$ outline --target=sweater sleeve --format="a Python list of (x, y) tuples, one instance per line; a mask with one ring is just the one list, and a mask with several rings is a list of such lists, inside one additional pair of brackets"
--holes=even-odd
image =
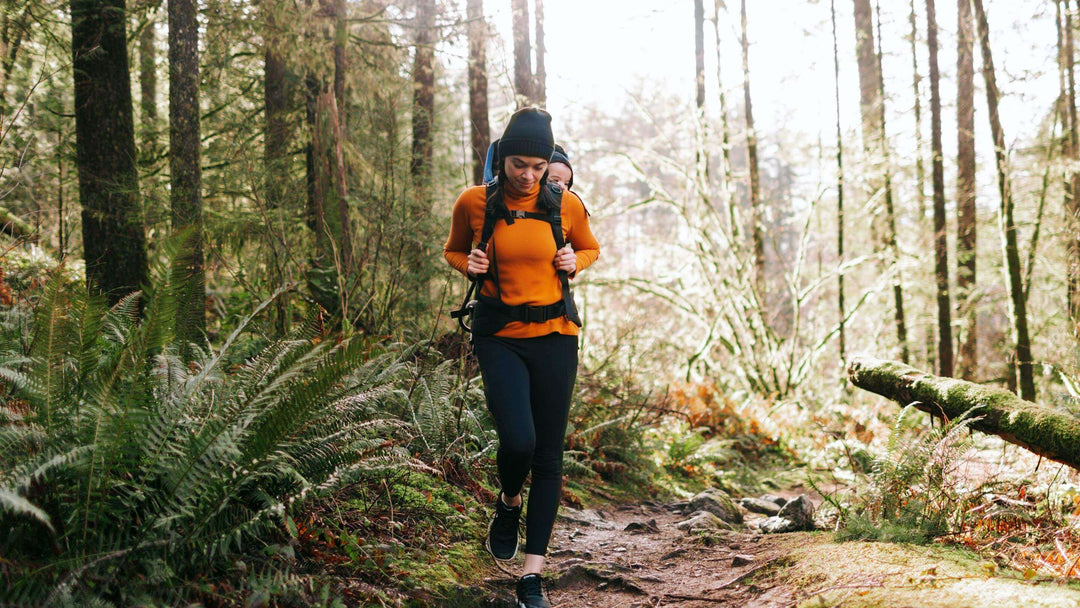
[(576, 271), (570, 275), (572, 279), (579, 272), (594, 263), (599, 257), (599, 244), (591, 230), (587, 213), (583, 202), (575, 193), (568, 191), (564, 195), (564, 214), (570, 219), (569, 226), (568, 241), (576, 253)]
[(451, 266), (463, 274), (466, 274), (469, 253), (473, 245), (475, 235), (470, 220), (464, 193), (458, 197), (453, 207), (450, 233), (444, 246), (444, 257)]

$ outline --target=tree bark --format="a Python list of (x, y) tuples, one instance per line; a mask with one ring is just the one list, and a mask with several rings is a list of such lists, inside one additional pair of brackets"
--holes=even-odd
[(150, 18), (140, 33), (139, 40), (139, 64), (141, 141), (142, 157), (146, 159), (156, 154), (157, 146), (156, 136), (158, 116), (157, 108), (156, 39), (156, 19)]
[(30, 31), (30, 11), (32, 4), (27, 2), (22, 12), (16, 18), (15, 13), (15, 7), (17, 3), (10, 0), (4, 0), (0, 5), (0, 112), (7, 116), (6, 99), (6, 87), (17, 59), (23, 40), (27, 38)]
[(488, 83), (486, 69), (487, 22), (484, 17), (483, 0), (467, 0), (467, 7), (469, 54), (469, 66), (468, 70), (471, 132), (471, 144), (473, 155), (473, 184), (482, 184), (487, 149), (490, 142), (490, 130), (488, 100)]
[(1066, 98), (1068, 122), (1068, 135), (1067, 156), (1072, 162), (1068, 164), (1065, 179), (1065, 214), (1068, 239), (1066, 244), (1067, 296), (1068, 312), (1072, 327), (1073, 336), (1080, 339), (1080, 172), (1075, 169), (1077, 163), (1080, 159), (1080, 138), (1078, 132), (1075, 75), (1074, 66), (1075, 62), (1072, 13), (1067, 0), (1065, 4), (1065, 22), (1064, 26), (1065, 38), (1064, 67), (1067, 85)]
[(695, 101), (700, 119), (703, 119), (705, 102), (705, 75), (704, 52), (704, 15), (703, 0), (694, 0), (695, 52), (696, 97)]
[(534, 77), (534, 95), (536, 106), (546, 107), (546, 71), (545, 56), (546, 52), (544, 23), (545, 19), (543, 0), (535, 0), (535, 43), (536, 67)]
[(989, 118), (994, 146), (1000, 198), (999, 222), (1010, 294), (1010, 311), (1012, 319), (1013, 340), (1015, 345), (1015, 370), (1021, 397), (1032, 401), (1035, 397), (1030, 340), (1027, 325), (1026, 302), (1024, 297), (1013, 205), (1004, 135), (1000, 121), (998, 110), (999, 97), (989, 38), (989, 28), (982, 0), (973, 0), (982, 60)]
[(716, 64), (719, 108), (721, 127), (721, 170), (728, 212), (728, 222), (732, 237), (731, 241), (734, 247), (738, 248), (741, 240), (741, 224), (735, 199), (735, 184), (731, 159), (731, 141), (724, 82), (722, 75), (722, 68), (721, 37), (719, 20), (721, 12), (724, 8), (723, 0), (714, 0), (714, 17), (713, 21), (717, 63)]
[(434, 102), (434, 0), (420, 0), (418, 5), (414, 67), (413, 74), (412, 152), (410, 170), (418, 201), (422, 208), (427, 208), (427, 198), (430, 185), (433, 150), (432, 138), (433, 130)]
[(894, 316), (898, 341), (901, 347), (901, 356), (904, 361), (909, 361), (906, 323), (903, 296), (902, 278), (899, 263), (899, 250), (896, 223), (896, 216), (891, 178), (891, 155), (889, 151), (884, 106), (885, 93), (883, 76), (881, 47), (882, 43), (880, 11), (880, 0), (876, 4), (878, 16), (877, 29), (878, 47), (879, 51), (876, 55), (879, 101), (881, 108), (879, 119), (880, 139), (880, 157), (884, 163), (884, 195), (886, 214), (886, 246), (893, 269)]
[(911, 405), (934, 416), (952, 420), (967, 414), (974, 417), (971, 428), (1000, 437), (1046, 458), (1080, 469), (1080, 420), (1069, 413), (1023, 400), (1006, 390), (965, 381), (931, 375), (901, 363), (867, 357), (855, 357), (848, 366), (848, 377), (854, 386), (888, 398), (903, 406)]
[(127, 13), (124, 0), (71, 0), (72, 46), (76, 125), (76, 157), (82, 213), (83, 240), (87, 279), (91, 289), (105, 294), (112, 303), (143, 286), (148, 278), (145, 235), (139, 198), (130, 75), (127, 51), (126, 23)]
[(836, 118), (837, 206), (837, 213), (836, 220), (837, 226), (838, 302), (838, 328), (839, 354), (841, 362), (846, 362), (846, 323), (844, 277), (844, 187), (843, 144), (841, 121), (839, 56), (836, 17), (835, 0), (830, 0), (830, 6), (833, 42), (834, 74), (834, 83)]
[[(882, 192), (885, 204), (884, 246), (891, 259), (891, 265), (896, 267), (896, 235), (892, 196), (891, 179), (884, 138), (886, 132), (883, 107), (883, 84), (880, 68), (880, 60), (874, 48), (873, 16), (869, 0), (853, 0), (856, 40), (856, 51), (859, 76), (861, 121), (864, 149), (874, 165), (880, 165), (883, 179), (871, 181), (871, 191), (875, 193)], [(906, 323), (903, 305), (902, 286), (897, 277), (893, 282), (895, 326), (902, 359), (907, 361), (909, 357), (906, 332)]]
[[(915, 0), (910, 0), (909, 5), (910, 44), (912, 60), (913, 88), (913, 111), (915, 126), (916, 155), (915, 160), (916, 194), (919, 223), (920, 229), (926, 216), (926, 198), (925, 194), (926, 174), (923, 151), (925, 147), (923, 137), (923, 115), (921, 91), (921, 77), (918, 60), (919, 52), (919, 41)], [(926, 329), (924, 341), (926, 357), (932, 366), (936, 366), (936, 340), (934, 323), (926, 323)], [(932, 231), (932, 219), (930, 228)]]
[(169, 113), (171, 190), (170, 195), (172, 228), (176, 231), (188, 231), (181, 260), (185, 261), (178, 300), (177, 335), (183, 345), (182, 352), (186, 360), (194, 353), (187, 344), (203, 344), (205, 331), (205, 276), (203, 246), (203, 207), (201, 194), (198, 14), (196, 0), (168, 0), (169, 46)]
[(957, 81), (957, 134), (958, 138), (957, 159), (957, 289), (958, 315), (963, 319), (958, 351), (959, 376), (968, 380), (974, 379), (977, 371), (977, 311), (972, 299), (976, 281), (976, 198), (975, 189), (976, 165), (974, 127), (974, 28), (970, 0), (958, 0)]
[(704, 52), (704, 13), (703, 0), (694, 0), (695, 61), (696, 91), (695, 104), (696, 110), (698, 139), (695, 147), (696, 161), (696, 166), (701, 172), (703, 158), (705, 163), (703, 176), (708, 177), (708, 150), (706, 134), (707, 124), (705, 113), (705, 75)]
[(953, 360), (949, 287), (947, 236), (944, 183), (940, 81), (935, 0), (926, 0), (929, 55), (929, 64), (931, 99), (931, 128), (934, 234), (935, 238), (935, 269), (936, 297), (938, 308), (938, 370), (941, 375), (949, 376), (953, 375)]
[(265, 122), (264, 145), (264, 160), (266, 176), (265, 185), (265, 205), (270, 209), (275, 209), (281, 206), (287, 190), (289, 162), (287, 143), (290, 135), (287, 122), (288, 100), (288, 91), (286, 83), (286, 65), (282, 48), (281, 21), (275, 13), (275, 6), (263, 3), (265, 25), (264, 42), (264, 118)]
[(748, 164), (752, 230), (751, 235), (754, 257), (754, 284), (763, 305), (766, 293), (765, 278), (765, 260), (762, 209), (756, 135), (752, 110), (749, 63), (749, 45), (747, 31), (747, 21), (746, 0), (741, 0), (741, 19), (742, 65), (744, 81), (743, 87), (746, 125), (746, 143)]
[(529, 13), (527, 0), (511, 0), (514, 56), (514, 87), (518, 108), (535, 104), (535, 97), (533, 89), (533, 79), (529, 25)]

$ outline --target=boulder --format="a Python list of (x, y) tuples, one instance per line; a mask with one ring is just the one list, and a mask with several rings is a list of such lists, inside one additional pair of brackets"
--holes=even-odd
[(688, 519), (676, 524), (676, 528), (690, 532), (701, 530), (730, 530), (731, 526), (711, 512), (707, 511), (699, 511)]
[(774, 502), (761, 498), (746, 497), (739, 501), (740, 505), (749, 511), (769, 516), (774, 516), (779, 514), (781, 507)]
[(741, 524), (743, 520), (742, 514), (738, 507), (728, 494), (718, 489), (711, 489), (700, 493), (692, 498), (689, 505), (691, 511), (706, 511), (731, 524)]
[(815, 528), (813, 520), (814, 506), (806, 495), (801, 495), (795, 499), (787, 502), (776, 516), (771, 516), (759, 524), (760, 530), (765, 534), (812, 530)]
[(797, 530), (812, 530), (815, 528), (813, 519), (815, 508), (813, 504), (806, 495), (801, 495), (793, 500), (787, 502), (781, 509), (778, 516), (788, 519), (793, 522)]

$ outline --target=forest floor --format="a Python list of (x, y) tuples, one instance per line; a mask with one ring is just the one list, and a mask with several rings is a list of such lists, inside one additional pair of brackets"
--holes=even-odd
[[(725, 606), (756, 608), (851, 606), (986, 608), (1001, 606), (1049, 607), (1080, 607), (1080, 589), (1045, 579), (1025, 580), (1022, 574), (986, 561), (970, 552), (941, 544), (915, 545), (880, 542), (835, 542), (829, 532), (801, 532), (767, 535), (753, 531), (756, 515), (749, 515), (749, 524), (726, 529), (684, 531), (676, 526), (687, 518), (685, 502), (664, 503), (648, 501), (580, 510), (564, 508), (552, 540), (547, 571), (549, 598), (557, 608), (653, 608), (666, 607), (699, 608)], [(520, 569), (520, 561), (484, 580), (486, 599), (472, 605), (513, 606), (513, 573)]]

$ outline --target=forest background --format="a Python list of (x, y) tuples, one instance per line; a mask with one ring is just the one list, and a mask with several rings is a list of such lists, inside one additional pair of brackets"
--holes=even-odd
[[(13, 598), (72, 602), (157, 597), (153, 586), (122, 586), (131, 571), (146, 581), (185, 580), (169, 593), (199, 598), (255, 544), (265, 565), (287, 559), (320, 508), (353, 500), (365, 505), (357, 526), (377, 527), (384, 507), (427, 482), (466, 493), (451, 506), (490, 495), (493, 440), (476, 371), (462, 356), (465, 342), (448, 317), (466, 287), (440, 258), (453, 200), (478, 174), (485, 147), (517, 106), (544, 105), (553, 115), (557, 140), (567, 148), (602, 251), (599, 263), (574, 282), (584, 317), (582, 372), (568, 440), (567, 468), (576, 479), (626, 480), (676, 493), (707, 482), (740, 493), (732, 463), (758, 459), (754, 437), (792, 461), (837, 470), (846, 483), (873, 472), (851, 454), (892, 454), (884, 439), (902, 430), (894, 408), (851, 390), (845, 366), (858, 351), (1013, 392), (1073, 416), (1079, 399), (1080, 256), (1073, 2), (929, 1), (686, 4), (441, 1), (0, 0), (0, 212), (3, 223), (3, 414), (0, 438), (0, 544)], [(249, 581), (218, 600), (301, 592), (269, 564), (268, 582)], [(1044, 490), (1060, 516), (1078, 495), (1071, 473)], [(374, 559), (356, 535), (353, 562), (378, 566), (369, 583), (390, 583), (384, 549)], [(889, 514), (853, 499), (835, 502), (837, 522), (856, 513)]]

